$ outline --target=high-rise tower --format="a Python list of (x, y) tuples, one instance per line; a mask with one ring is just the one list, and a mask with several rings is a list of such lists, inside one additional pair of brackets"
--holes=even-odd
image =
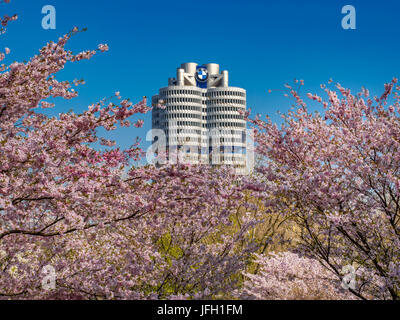
[[(228, 71), (219, 72), (219, 65), (214, 63), (199, 65), (195, 63), (184, 63), (177, 70), (176, 78), (169, 78), (167, 87), (161, 88), (158, 95), (152, 96), (152, 123), (153, 129), (162, 129), (166, 135), (167, 149), (170, 153), (174, 151), (182, 151), (186, 161), (193, 163), (208, 163), (214, 165), (222, 164), (240, 167), (245, 167), (246, 140), (246, 122), (241, 111), (246, 112), (246, 90), (236, 87), (229, 86)], [(166, 108), (157, 108), (161, 104)]]

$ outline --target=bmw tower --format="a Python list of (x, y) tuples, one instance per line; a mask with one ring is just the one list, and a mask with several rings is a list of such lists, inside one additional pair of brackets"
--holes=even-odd
[(194, 63), (184, 63), (177, 69), (176, 78), (169, 78), (167, 87), (161, 88), (159, 94), (152, 96), (152, 129), (161, 129), (165, 134), (166, 150), (171, 154), (174, 150), (184, 155), (184, 160), (194, 164), (232, 165), (236, 168), (244, 168), (246, 156), (246, 123), (243, 114), (246, 110), (246, 90), (236, 87), (229, 86), (228, 71), (220, 72), (218, 64), (212, 63), (201, 65)]

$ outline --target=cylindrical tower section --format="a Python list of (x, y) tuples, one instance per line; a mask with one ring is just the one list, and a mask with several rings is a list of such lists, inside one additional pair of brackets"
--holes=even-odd
[(203, 120), (202, 111), (202, 93), (201, 88), (190, 86), (169, 86), (160, 90), (160, 99), (164, 100), (166, 107), (163, 114), (162, 120), (166, 135), (167, 143), (167, 149), (172, 155), (178, 151), (183, 152), (185, 160), (198, 164), (201, 147), (201, 132)]
[(207, 70), (209, 74), (219, 74), (219, 64), (211, 63), (207, 64), (206, 63)]
[(191, 62), (189, 63), (185, 63), (181, 65), (181, 68), (184, 69), (184, 72), (190, 74), (194, 75), (196, 72), (196, 68), (198, 64), (196, 63)]
[(160, 128), (160, 117), (161, 111), (157, 106), (159, 102), (159, 95), (154, 95), (152, 98), (152, 108), (153, 106), (152, 115), (152, 128), (156, 129)]
[(214, 135), (218, 133), (218, 138), (209, 139), (210, 149), (211, 152), (216, 152), (220, 155), (212, 158), (213, 164), (220, 164), (233, 165), (237, 167), (244, 167), (245, 163), (246, 143), (245, 139), (246, 133), (246, 122), (243, 115), (240, 111), (244, 112), (246, 109), (246, 91), (241, 88), (227, 86), (225, 87), (209, 88), (207, 94), (207, 124), (208, 132)]
[(184, 69), (180, 68), (178, 68), (177, 71), (177, 85), (179, 86), (183, 86), (184, 84)]
[(224, 70), (222, 73), (223, 76), (222, 81), (222, 86), (224, 87), (228, 87), (229, 81), (228, 71)]

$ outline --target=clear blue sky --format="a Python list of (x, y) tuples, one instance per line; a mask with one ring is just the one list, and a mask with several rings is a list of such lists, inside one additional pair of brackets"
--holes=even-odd
[[(20, 19), (9, 26), (7, 34), (0, 37), (0, 47), (9, 47), (12, 51), (6, 62), (28, 59), (49, 40), (56, 40), (74, 26), (87, 27), (88, 31), (73, 38), (68, 47), (75, 51), (96, 48), (98, 43), (107, 43), (111, 50), (88, 61), (71, 64), (60, 74), (59, 79), (66, 80), (83, 77), (87, 83), (79, 89), (80, 97), (70, 101), (59, 101), (55, 113), (72, 109), (78, 112), (88, 105), (117, 91), (135, 101), (145, 95), (150, 98), (161, 87), (167, 85), (167, 78), (175, 75), (175, 70), (182, 62), (215, 63), (230, 71), (230, 85), (247, 89), (247, 100), (254, 113), (270, 114), (275, 120), (277, 111), (286, 112), (290, 106), (289, 101), (279, 92), (268, 94), (267, 89), (278, 89), (295, 78), (305, 80), (305, 90), (314, 92), (331, 78), (357, 91), (361, 86), (366, 86), (373, 92), (380, 93), (384, 83), (399, 75), (400, 29), (399, 21), (400, 1), (394, 0), (371, 1), (367, 0), (282, 0), (278, 1), (226, 0), (171, 1), (101, 0), (12, 0), (9, 5), (0, 5), (1, 15), (18, 13)], [(146, 125), (141, 129), (119, 129), (111, 135), (124, 147), (128, 147), (137, 135), (143, 137), (151, 125), (151, 114), (143, 117)], [(57, 30), (44, 30), (41, 26), (41, 9), (46, 3), (56, 7)], [(357, 30), (344, 30), (341, 26), (341, 9), (346, 3), (356, 7)]]

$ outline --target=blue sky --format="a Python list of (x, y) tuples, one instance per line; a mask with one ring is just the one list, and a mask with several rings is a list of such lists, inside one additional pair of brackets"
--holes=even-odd
[[(67, 47), (74, 51), (96, 48), (98, 43), (107, 43), (111, 50), (88, 61), (70, 64), (58, 75), (61, 80), (85, 79), (86, 85), (79, 87), (80, 97), (69, 101), (57, 101), (56, 114), (71, 109), (77, 112), (82, 111), (88, 105), (117, 91), (135, 101), (144, 95), (150, 98), (161, 86), (166, 86), (168, 77), (175, 76), (175, 70), (182, 62), (215, 63), (230, 71), (230, 85), (247, 89), (247, 101), (254, 113), (268, 114), (278, 121), (277, 112), (286, 112), (290, 106), (290, 101), (279, 92), (267, 93), (268, 89), (280, 89), (295, 78), (305, 80), (305, 91), (319, 92), (319, 84), (325, 83), (331, 78), (356, 91), (365, 86), (375, 93), (380, 93), (384, 83), (399, 75), (400, 29), (398, 21), (400, 1), (394, 0), (371, 1), (367, 0), (283, 0), (277, 1), (233, 0), (173, 1), (99, 0), (12, 0), (9, 5), (0, 5), (0, 15), (18, 13), (20, 19), (10, 25), (6, 34), (0, 37), (0, 47), (8, 47), (12, 50), (6, 62), (26, 60), (49, 40), (55, 40), (75, 26), (88, 28), (87, 32), (74, 37)], [(145, 125), (142, 129), (129, 128), (119, 129), (111, 135), (123, 147), (129, 146), (137, 135), (143, 138), (151, 125), (151, 114), (144, 115)], [(41, 8), (48, 3), (56, 8), (57, 30), (44, 30), (41, 26)], [(341, 26), (342, 17), (341, 8), (347, 4), (353, 5), (356, 10), (357, 30), (344, 30)]]

